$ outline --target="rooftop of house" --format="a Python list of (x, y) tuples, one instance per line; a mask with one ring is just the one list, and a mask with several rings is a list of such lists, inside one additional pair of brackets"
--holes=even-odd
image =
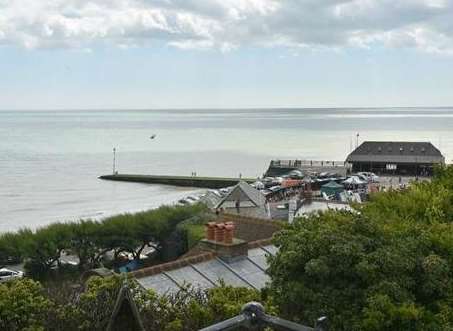
[(220, 200), (216, 207), (216, 208), (220, 208), (225, 205), (228, 207), (230, 206), (225, 204), (229, 202), (235, 204), (238, 200), (243, 206), (258, 207), (265, 206), (266, 200), (263, 194), (258, 190), (253, 187), (249, 184), (241, 180), (237, 185), (234, 186), (231, 190), (224, 198)]
[(225, 259), (214, 252), (203, 252), (197, 255), (191, 256), (171, 262), (132, 272), (132, 274), (143, 287), (147, 289), (154, 289), (158, 294), (175, 293), (188, 284), (191, 284), (194, 288), (207, 289), (217, 286), (221, 280), (228, 285), (258, 289), (263, 288), (269, 279), (266, 273), (267, 265), (266, 255), (275, 255), (277, 248), (270, 244), (270, 240), (261, 240), (248, 243), (248, 247), (246, 255), (229, 259)]
[[(201, 199), (211, 209), (222, 209), (227, 213), (241, 216), (264, 219), (288, 219), (288, 211), (286, 210), (277, 208), (280, 203), (270, 203), (266, 206), (266, 198), (260, 191), (243, 181), (241, 181), (236, 185), (223, 197), (216, 194), (210, 191)], [(239, 202), (238, 206), (235, 204)]]
[(444, 162), (444, 158), (439, 150), (430, 142), (408, 142), (386, 141), (365, 141), (347, 156), (346, 162), (398, 162), (419, 163), (426, 162), (433, 163)]

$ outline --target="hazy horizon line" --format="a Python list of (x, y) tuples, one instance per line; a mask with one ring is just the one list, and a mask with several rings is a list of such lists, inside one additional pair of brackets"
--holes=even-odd
[(453, 105), (451, 106), (357, 106), (349, 107), (345, 106), (333, 107), (159, 107), (153, 108), (149, 107), (139, 108), (112, 108), (108, 107), (96, 108), (92, 107), (84, 108), (22, 108), (14, 109), (0, 108), (0, 112), (15, 112), (50, 111), (60, 112), (69, 111), (112, 111), (116, 112), (125, 111), (186, 111), (201, 110), (206, 111), (208, 110), (213, 111), (220, 110), (224, 111), (231, 110), (302, 110), (323, 110), (362, 109), (422, 109), (422, 108), (429, 109), (453, 109)]

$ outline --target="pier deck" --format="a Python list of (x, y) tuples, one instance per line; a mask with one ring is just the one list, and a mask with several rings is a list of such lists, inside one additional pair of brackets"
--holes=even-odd
[(265, 177), (270, 177), (281, 176), (288, 173), (293, 170), (300, 170), (314, 172), (328, 172), (337, 173), (343, 176), (347, 174), (348, 169), (350, 168), (348, 164), (343, 161), (327, 161), (305, 160), (272, 160), (265, 174)]
[(187, 176), (146, 175), (130, 174), (113, 174), (111, 175), (104, 175), (99, 177), (100, 179), (118, 181), (135, 182), (139, 183), (160, 184), (176, 186), (217, 189), (235, 185), (241, 180), (252, 184), (257, 179), (247, 178), (235, 178), (213, 177)]

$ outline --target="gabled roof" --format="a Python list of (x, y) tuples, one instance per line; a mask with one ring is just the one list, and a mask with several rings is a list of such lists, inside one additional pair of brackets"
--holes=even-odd
[(196, 257), (191, 257), (184, 260), (177, 260), (172, 263), (153, 267), (149, 271), (131, 273), (136, 277), (139, 284), (146, 289), (152, 289), (160, 294), (173, 293), (177, 292), (186, 285), (190, 284), (195, 288), (206, 289), (214, 287), (219, 285), (221, 280), (227, 285), (257, 289), (262, 289), (269, 280), (266, 270), (268, 268), (266, 255), (276, 255), (277, 249), (274, 245), (269, 245), (268, 240), (263, 240), (262, 243), (267, 245), (261, 245), (259, 241), (253, 243), (249, 243), (248, 255), (241, 259), (235, 259), (231, 261), (225, 261), (211, 254), (209, 259), (204, 257), (198, 262)]
[(346, 162), (384, 162), (419, 163), (444, 163), (444, 158), (439, 150), (429, 142), (417, 142), (377, 141), (365, 141), (347, 156)]
[(118, 295), (109, 323), (106, 330), (109, 331), (131, 330), (132, 331), (143, 331), (145, 330), (140, 317), (137, 307), (130, 291), (126, 283), (121, 288)]
[(249, 201), (253, 203), (257, 207), (261, 207), (265, 205), (266, 201), (265, 197), (261, 192), (250, 185), (244, 181), (240, 181), (217, 205), (216, 208), (220, 208), (225, 201)]

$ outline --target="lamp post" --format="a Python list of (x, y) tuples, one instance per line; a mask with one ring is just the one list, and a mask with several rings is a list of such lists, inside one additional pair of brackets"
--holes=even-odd
[(116, 149), (114, 146), (113, 151), (113, 175), (115, 175), (116, 171)]

